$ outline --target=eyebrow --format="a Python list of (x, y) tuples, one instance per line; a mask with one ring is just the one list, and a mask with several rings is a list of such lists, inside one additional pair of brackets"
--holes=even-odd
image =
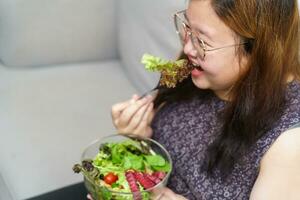
[[(202, 29), (196, 26), (197, 27), (193, 27), (195, 30), (203, 35), (204, 35), (210, 40), (213, 42), (213, 40), (211, 34), (210, 35), (209, 31)], [(185, 11), (184, 15), (189, 25), (190, 27), (191, 25), (189, 19)]]

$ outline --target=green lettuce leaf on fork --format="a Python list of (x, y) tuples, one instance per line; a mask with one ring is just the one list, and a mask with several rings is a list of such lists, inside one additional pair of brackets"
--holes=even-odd
[(141, 60), (142, 64), (144, 64), (146, 70), (154, 72), (160, 72), (161, 74), (160, 84), (161, 86), (165, 86), (169, 88), (171, 88), (175, 87), (177, 83), (182, 81), (189, 76), (190, 73), (192, 68), (188, 65), (188, 61), (186, 59), (182, 59), (174, 61), (165, 60), (159, 57), (154, 56), (149, 54), (144, 54)]
[(148, 54), (144, 54), (142, 58), (142, 64), (144, 64), (146, 69), (150, 71), (159, 71), (166, 70), (175, 71), (174, 69), (177, 67), (184, 67), (182, 66), (186, 63), (186, 59), (182, 59), (175, 61), (171, 61), (165, 60), (159, 57), (156, 57), (152, 55)]

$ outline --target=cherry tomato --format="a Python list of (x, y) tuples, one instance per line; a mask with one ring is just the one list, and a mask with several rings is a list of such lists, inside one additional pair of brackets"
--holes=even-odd
[(114, 183), (118, 180), (118, 176), (114, 174), (111, 172), (109, 173), (105, 176), (104, 177), (105, 184), (106, 183), (110, 185)]

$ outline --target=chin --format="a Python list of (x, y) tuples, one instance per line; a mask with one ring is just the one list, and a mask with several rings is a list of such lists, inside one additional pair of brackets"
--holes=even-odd
[(192, 78), (192, 81), (195, 86), (200, 89), (210, 89), (210, 85), (209, 87), (210, 84), (203, 80), (196, 79)]

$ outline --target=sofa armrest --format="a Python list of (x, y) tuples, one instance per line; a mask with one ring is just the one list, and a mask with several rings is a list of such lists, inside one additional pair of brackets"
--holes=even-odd
[(56, 64), (83, 61), (92, 61), (104, 59), (117, 58), (116, 23), (115, 0), (90, 0), (86, 1), (78, 0), (53, 0), (49, 1), (31, 0), (1, 0), (0, 5), (0, 58), (5, 65), (10, 66), (34, 66)]

